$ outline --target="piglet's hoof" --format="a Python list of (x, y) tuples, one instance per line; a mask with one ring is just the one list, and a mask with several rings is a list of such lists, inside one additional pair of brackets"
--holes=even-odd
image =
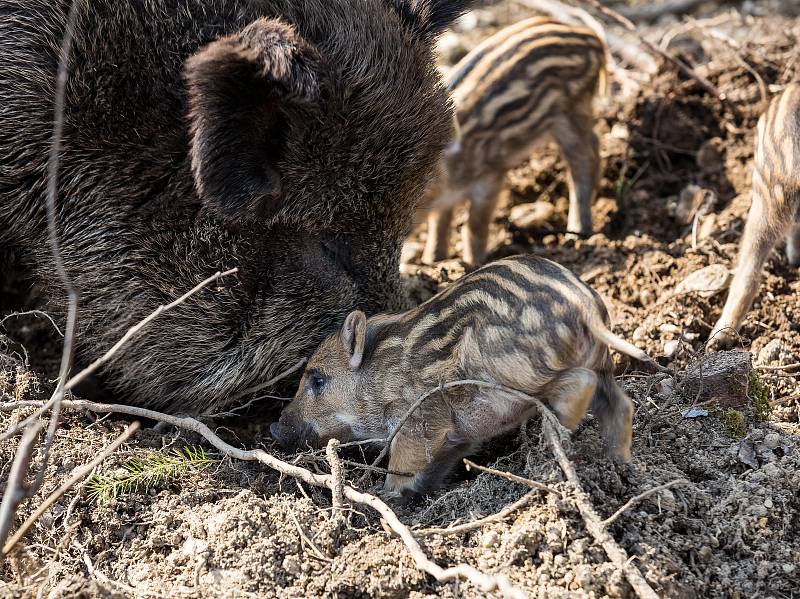
[(705, 348), (707, 352), (719, 351), (729, 349), (733, 347), (737, 344), (739, 337), (733, 328), (718, 324), (714, 329), (710, 335)]

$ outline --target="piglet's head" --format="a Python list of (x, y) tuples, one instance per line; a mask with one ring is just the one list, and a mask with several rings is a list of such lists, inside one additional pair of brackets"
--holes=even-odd
[(271, 435), (286, 449), (324, 446), (333, 437), (343, 442), (366, 437), (362, 419), (359, 415), (359, 403), (362, 368), (366, 339), (367, 318), (362, 311), (353, 311), (347, 317), (340, 330), (324, 340), (310, 359), (293, 400), (283, 411), (279, 420), (270, 426)]

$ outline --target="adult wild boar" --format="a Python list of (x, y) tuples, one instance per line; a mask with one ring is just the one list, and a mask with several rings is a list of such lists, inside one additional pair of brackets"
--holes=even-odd
[[(399, 250), (423, 185), (450, 133), (452, 118), (446, 94), (434, 71), (431, 47), (435, 37), (468, 3), (464, 0), (79, 0), (80, 5), (71, 58), (58, 189), (58, 228), (65, 267), (81, 294), (77, 348), (82, 360), (97, 357), (137, 321), (219, 269), (237, 267), (240, 274), (198, 294), (138, 335), (102, 373), (106, 385), (127, 401), (173, 411), (202, 412), (230, 402), (237, 392), (273, 375), (305, 356), (355, 307), (370, 313), (402, 307), (403, 295), (398, 273)], [(50, 311), (64, 315), (64, 293), (47, 246), (45, 202), (46, 164), (52, 126), (57, 55), (69, 8), (67, 0), (0, 0), (0, 246), (12, 247), (43, 286)]]

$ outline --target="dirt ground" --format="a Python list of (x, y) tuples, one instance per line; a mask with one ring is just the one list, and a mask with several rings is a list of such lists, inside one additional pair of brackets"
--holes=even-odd
[[(641, 31), (655, 43), (672, 38), (668, 51), (678, 53), (726, 96), (712, 99), (698, 84), (666, 67), (627, 99), (616, 89), (598, 104), (598, 130), (605, 167), (594, 219), (597, 233), (587, 240), (565, 240), (567, 193), (563, 165), (553, 149), (543, 151), (509, 174), (507, 192), (492, 224), (491, 259), (527, 251), (556, 260), (582, 276), (609, 301), (616, 329), (676, 372), (669, 379), (636, 373), (620, 362), (618, 376), (635, 402), (633, 461), (627, 469), (602, 459), (597, 427), (590, 417), (572, 437), (570, 454), (595, 507), (604, 518), (640, 492), (678, 478), (690, 481), (644, 499), (610, 525), (610, 531), (661, 597), (797, 598), (800, 582), (800, 370), (781, 371), (778, 367), (800, 362), (800, 277), (779, 248), (768, 262), (761, 293), (741, 332), (741, 349), (751, 352), (762, 385), (750, 384), (747, 392), (754, 401), (736, 413), (708, 405), (700, 417), (687, 417), (698, 396), (687, 391), (683, 371), (700, 358), (704, 342), (721, 309), (725, 291), (710, 294), (674, 291), (690, 274), (714, 263), (732, 268), (749, 201), (755, 123), (768, 97), (798, 76), (800, 21), (778, 10), (784, 3), (749, 2), (696, 15), (700, 26), (668, 16)], [(255, 464), (231, 461), (207, 450), (209, 462), (101, 502), (91, 500), (85, 485), (68, 492), (39, 522), (15, 556), (0, 564), (0, 597), (368, 597), (373, 598), (481, 597), (468, 583), (440, 584), (419, 572), (401, 542), (384, 531), (376, 514), (354, 506), (341, 529), (331, 517), (330, 493), (299, 484)], [(425, 549), (441, 566), (465, 562), (488, 572), (502, 572), (533, 597), (630, 597), (631, 588), (590, 535), (571, 500), (538, 492), (527, 506), (474, 532), (424, 538)], [(38, 316), (10, 318), (0, 330), (0, 397), (3, 403), (46, 396), (57, 360), (49, 323)], [(414, 528), (451, 525), (495, 513), (529, 489), (492, 475), (460, 472), (442, 491), (397, 510), (403, 520)], [(73, 411), (63, 419), (42, 493), (20, 511), (23, 519), (74, 470), (120, 433), (127, 420)], [(494, 440), (474, 460), (569, 491), (534, 418), (522, 431)], [(443, 42), (443, 64), (453, 60), (501, 26), (531, 13), (510, 2), (472, 12)], [(422, 226), (407, 243), (404, 269), (413, 298), (422, 301), (464, 273), (457, 242), (451, 260), (432, 266), (418, 263), (425, 232)], [(101, 468), (100, 473), (116, 473), (133, 457), (201, 444), (199, 438), (144, 422), (143, 429)], [(217, 432), (230, 442), (279, 454), (266, 428), (275, 411), (216, 421)], [(517, 226), (511, 208), (537, 201), (553, 203), (553, 216), (534, 227)], [(695, 225), (685, 188), (692, 183), (710, 191)], [(5, 485), (16, 443), (0, 443), (0, 481)], [(327, 472), (323, 455), (283, 456)], [(1, 429), (29, 413), (0, 409)], [(367, 489), (378, 492), (383, 479), (374, 474)], [(357, 481), (362, 471), (348, 465), (347, 479)], [(356, 463), (365, 459), (358, 450), (344, 455)]]

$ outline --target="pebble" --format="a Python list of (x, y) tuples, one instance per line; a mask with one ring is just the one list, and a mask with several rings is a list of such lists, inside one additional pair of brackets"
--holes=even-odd
[(703, 297), (710, 297), (727, 288), (730, 282), (731, 274), (727, 267), (721, 264), (714, 264), (693, 272), (678, 284), (675, 289), (675, 294), (690, 292), (694, 292)]
[(782, 471), (777, 465), (771, 462), (768, 462), (761, 467), (762, 472), (763, 472), (769, 477), (778, 477), (782, 475)]
[(659, 326), (659, 331), (664, 334), (678, 334), (681, 328), (674, 324), (668, 323), (664, 323)]
[(670, 340), (665, 342), (663, 348), (663, 352), (666, 357), (671, 357), (676, 354), (680, 345), (679, 340)]
[(781, 439), (779, 434), (775, 433), (768, 433), (764, 438), (763, 443), (767, 448), (773, 450), (777, 448), (780, 444)]
[(296, 555), (289, 555), (284, 558), (282, 566), (285, 571), (290, 574), (295, 575), (299, 574), (301, 572), (300, 561)]
[(554, 206), (550, 202), (536, 201), (536, 202), (520, 204), (512, 208), (509, 215), (509, 219), (511, 223), (520, 228), (529, 228), (541, 225), (547, 222), (553, 214), (554, 210)]
[(644, 341), (647, 337), (647, 328), (640, 326), (633, 331), (632, 336), (633, 341)]
[(490, 548), (497, 544), (499, 539), (498, 534), (494, 531), (487, 531), (483, 536), (481, 540), (481, 546), (485, 548)]
[(713, 552), (712, 548), (707, 545), (703, 545), (698, 552), (698, 554), (700, 561), (705, 562), (710, 561), (713, 556)]
[(616, 139), (625, 140), (629, 139), (630, 135), (630, 131), (626, 124), (618, 122), (611, 127), (610, 136)]
[(650, 288), (645, 288), (640, 291), (639, 296), (639, 300), (642, 305), (646, 307), (651, 305), (655, 302), (656, 298), (654, 293)]
[(781, 339), (772, 339), (760, 350), (757, 359), (757, 364), (770, 364), (771, 362), (775, 362), (779, 360), (784, 349), (784, 345)]
[(671, 396), (675, 388), (675, 382), (673, 378), (667, 376), (667, 378), (660, 380), (656, 387), (657, 393), (660, 397), (667, 397)]

